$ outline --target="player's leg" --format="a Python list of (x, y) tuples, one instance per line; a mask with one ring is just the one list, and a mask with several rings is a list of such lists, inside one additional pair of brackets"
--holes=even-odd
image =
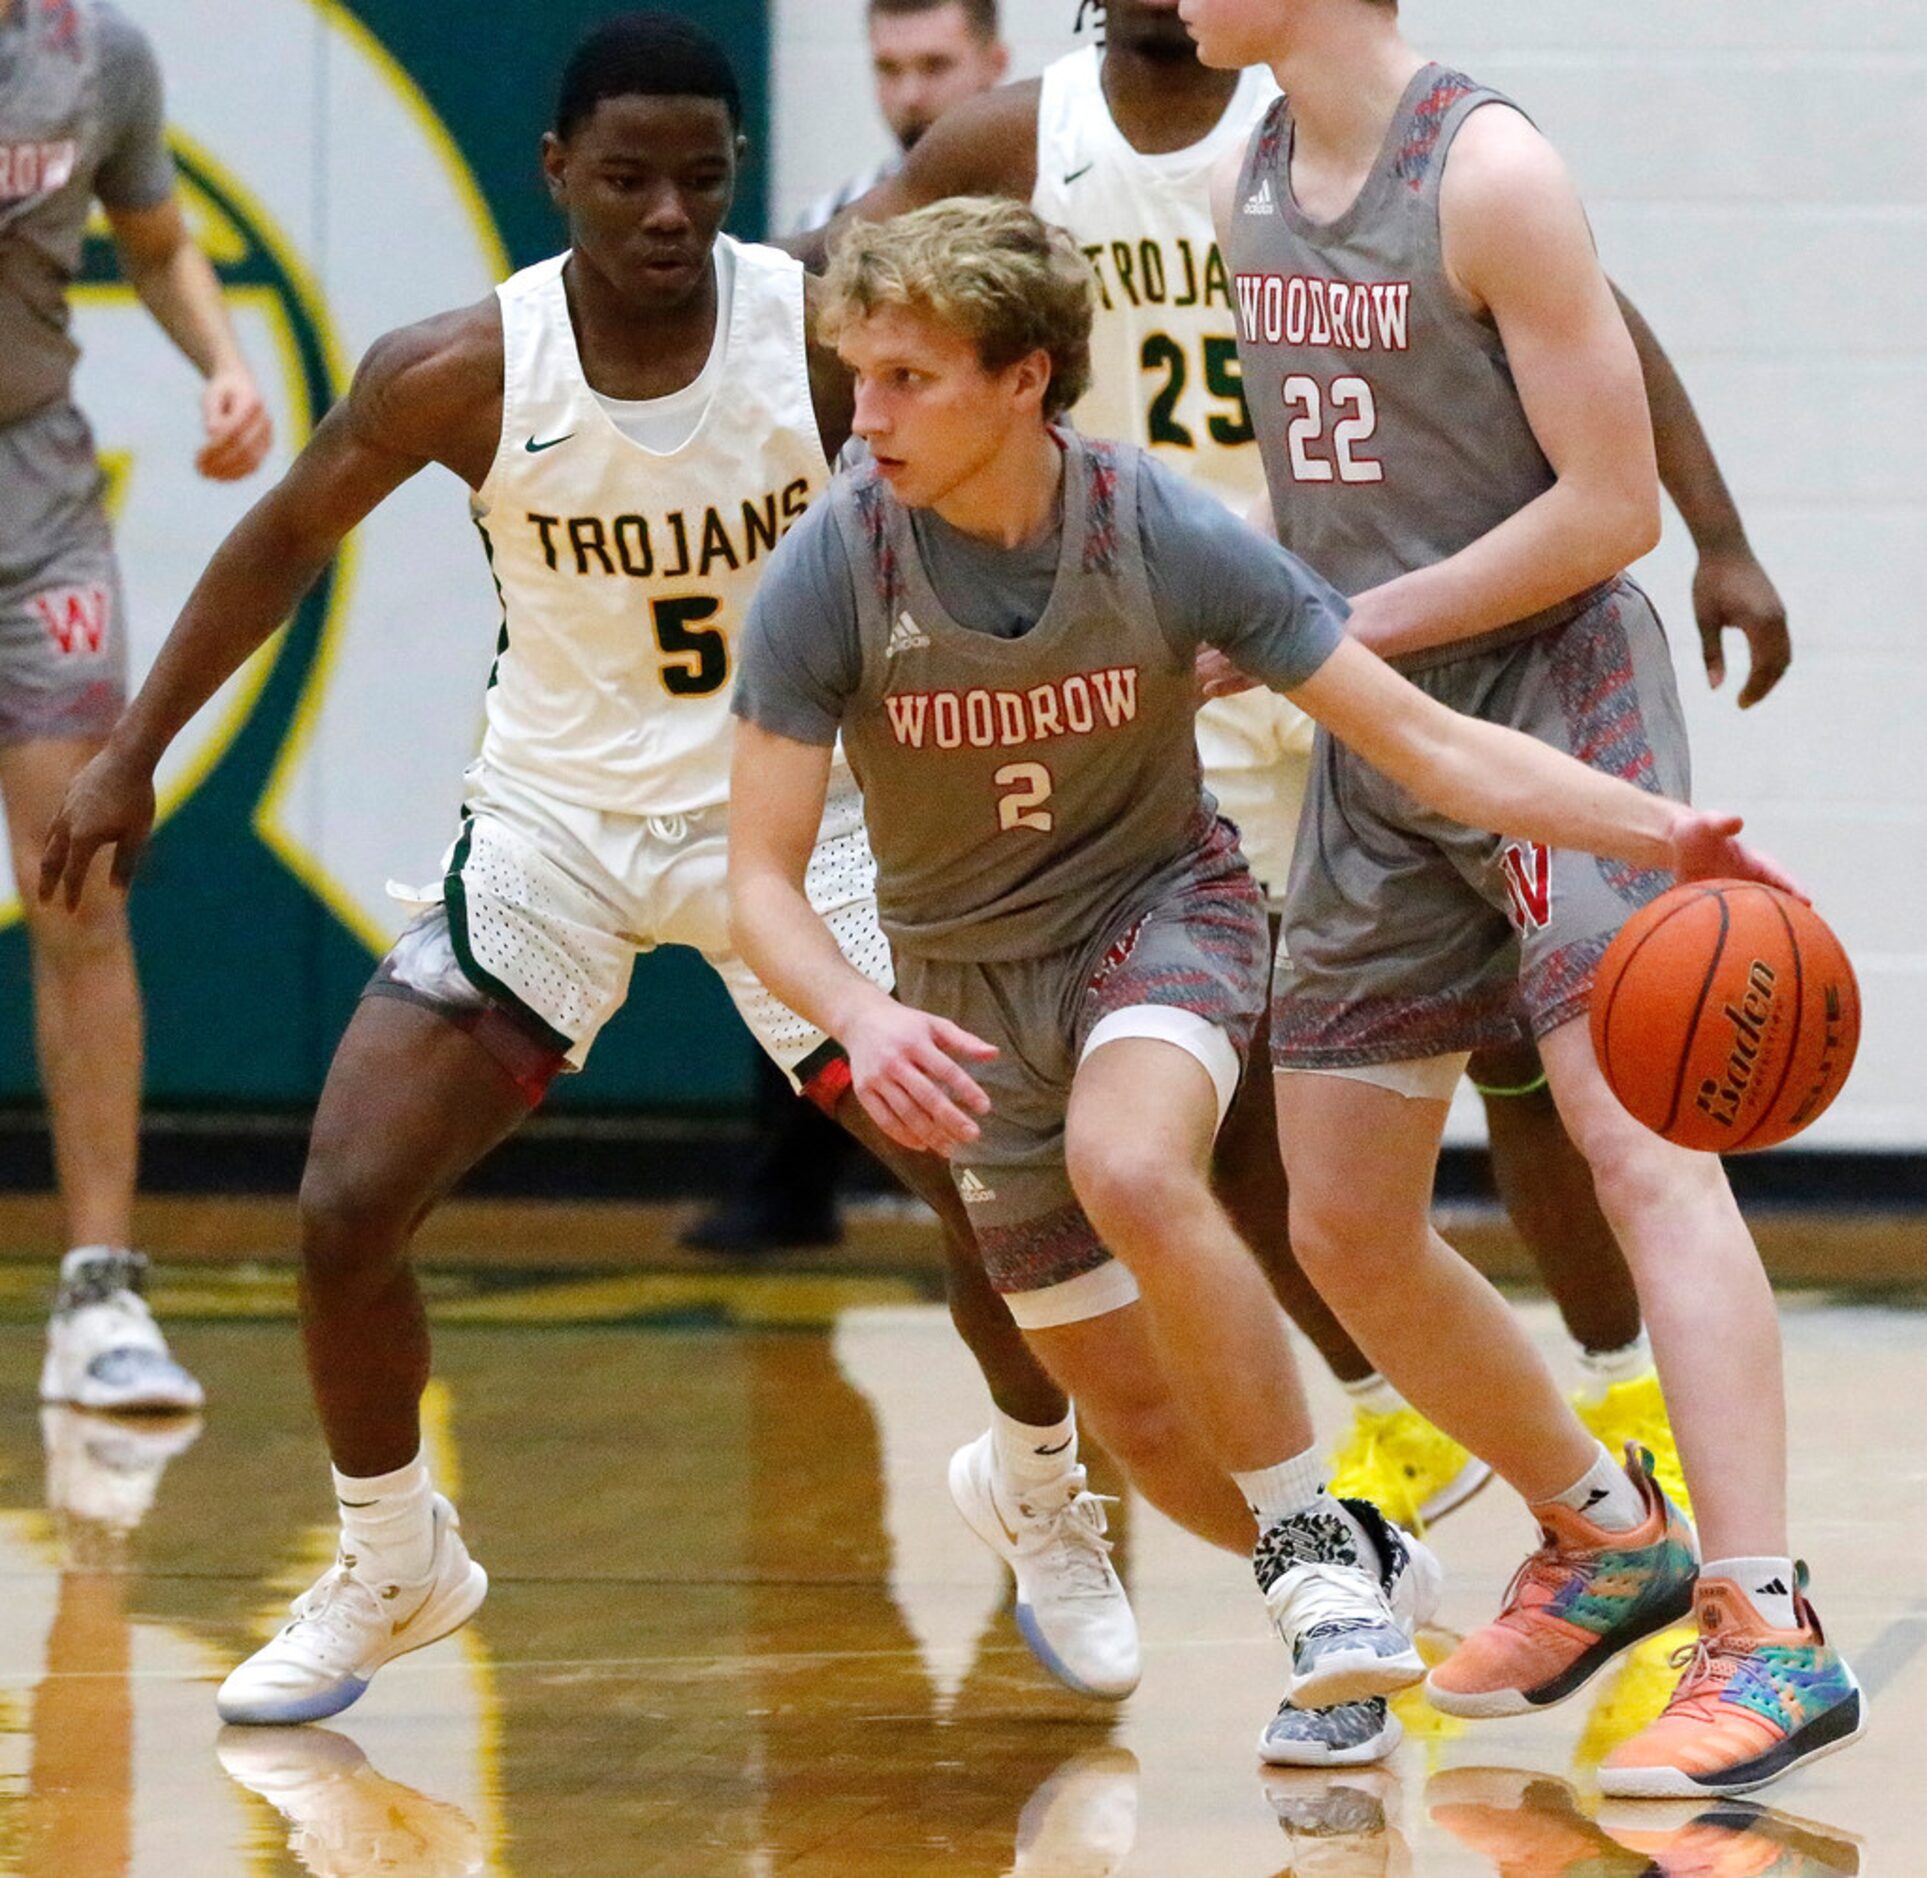
[(1577, 1019), (1545, 1035), (1540, 1046), (1567, 1126), (1592, 1167), (1602, 1207), (1626, 1250), (1670, 1402), (1687, 1479), (1696, 1490), (1704, 1560), (1697, 1601), (1703, 1648), (1659, 1722), (1608, 1757), (1599, 1774), (1606, 1791), (1631, 1797), (1747, 1790), (1852, 1740), (1864, 1727), (1863, 1700), (1850, 1670), (1826, 1639), (1804, 1594), (1804, 1569), (1789, 1556), (1786, 1502), (1786, 1424), (1779, 1324), (1770, 1286), (1718, 1158), (1677, 1148), (1636, 1123), (1613, 1097), (1598, 1069), (1586, 1023)]
[(1630, 1271), (1597, 1199), (1590, 1167), (1565, 1130), (1536, 1047), (1523, 1033), (1518, 1041), (1475, 1052), (1467, 1076), (1481, 1097), (1487, 1121), (1493, 1177), (1500, 1197), (1575, 1345), (1583, 1384), (1574, 1399), (1581, 1419), (1612, 1453), (1633, 1442), (1653, 1453), (1656, 1477), (1671, 1500), (1690, 1514), (1692, 1509)]

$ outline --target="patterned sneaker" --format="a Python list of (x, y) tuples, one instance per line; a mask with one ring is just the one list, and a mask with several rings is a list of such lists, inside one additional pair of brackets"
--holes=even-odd
[(1700, 1632), (1671, 1701), (1658, 1720), (1603, 1761), (1598, 1776), (1602, 1793), (1619, 1798), (1685, 1797), (1751, 1792), (1803, 1764), (1849, 1745), (1866, 1730), (1865, 1703), (1851, 1671), (1826, 1638), (1805, 1596), (1806, 1570), (1800, 1565), (1796, 1600), (1801, 1626), (1788, 1632), (1769, 1628), (1740, 1586), (1728, 1579), (1702, 1579), (1694, 1601)]
[(339, 1555), (334, 1566), (291, 1606), (292, 1618), (276, 1635), (228, 1675), (216, 1696), (219, 1713), (226, 1723), (271, 1726), (316, 1721), (340, 1712), (358, 1699), (377, 1669), (394, 1658), (437, 1641), (465, 1624), (483, 1602), (488, 1584), (486, 1573), (468, 1557), (453, 1505), (438, 1494), (433, 1501), (434, 1552), (428, 1577), (411, 1585), (373, 1585), (355, 1575), (353, 1556)]
[(70, 1254), (63, 1264), (39, 1387), (40, 1400), (101, 1412), (192, 1414), (204, 1405), (200, 1383), (172, 1358), (142, 1294), (148, 1262), (140, 1253), (103, 1249), (86, 1255)]
[(1349, 1523), (1318, 1506), (1274, 1523), (1259, 1539), (1252, 1563), (1273, 1621), (1292, 1655), (1292, 1674), (1285, 1700), (1289, 1707), (1313, 1709), (1361, 1703), (1408, 1687), (1422, 1679), (1426, 1667), (1413, 1640), (1414, 1630), (1435, 1611), (1442, 1577), (1437, 1559), (1424, 1544), (1393, 1525), (1369, 1502), (1343, 1502), (1371, 1539), (1374, 1556), (1361, 1559)]
[(1407, 1405), (1385, 1414), (1362, 1406), (1356, 1410), (1351, 1430), (1331, 1459), (1333, 1497), (1372, 1501), (1389, 1519), (1415, 1533), (1464, 1504), (1493, 1477), (1490, 1467)]
[(1598, 1397), (1583, 1391), (1573, 1397), (1573, 1406), (1582, 1423), (1614, 1455), (1631, 1447), (1644, 1448), (1652, 1458), (1654, 1476), (1667, 1499), (1691, 1520), (1693, 1512), (1669, 1415), (1656, 1370), (1649, 1369), (1643, 1374), (1613, 1385)]
[(1531, 1509), (1542, 1527), (1542, 1545), (1518, 1569), (1498, 1619), (1472, 1634), (1427, 1678), (1427, 1697), (1445, 1712), (1476, 1719), (1520, 1714), (1551, 1706), (1573, 1695), (1608, 1661), (1643, 1638), (1681, 1619), (1691, 1608), (1698, 1553), (1692, 1528), (1658, 1490), (1648, 1457), (1637, 1451), (1628, 1454), (1628, 1470), (1648, 1509), (1643, 1523), (1629, 1531), (1608, 1533), (1569, 1508), (1552, 1503)]
[(1284, 1872), (1292, 1878), (1385, 1878), (1411, 1870), (1410, 1849), (1395, 1822), (1400, 1810), (1400, 1786), (1390, 1770), (1372, 1769), (1332, 1778), (1272, 1771), (1263, 1777), (1265, 1791), (1290, 1850)]
[(1025, 1640), (1044, 1668), (1076, 1693), (1106, 1700), (1121, 1700), (1135, 1689), (1142, 1674), (1138, 1632), (1127, 1594), (1111, 1562), (1103, 1498), (1086, 1491), (1086, 1471), (1078, 1466), (1049, 1488), (1029, 1499), (1013, 1499), (996, 1490), (992, 1434), (988, 1432), (952, 1455), (948, 1482), (954, 1503), (973, 1532), (1011, 1567), (1016, 1581), (1016, 1621)]
[(1649, 1726), (1665, 1709), (1679, 1676), (1674, 1659), (1683, 1648), (1689, 1653), (1698, 1633), (1690, 1622), (1650, 1635), (1624, 1653), (1601, 1684), (1574, 1753), (1574, 1766), (1585, 1771), (1595, 1768), (1611, 1751)]
[(1258, 1754), (1267, 1765), (1312, 1767), (1368, 1765), (1388, 1758), (1404, 1736), (1401, 1722), (1390, 1713), (1386, 1697), (1374, 1697), (1315, 1709), (1297, 1708), (1286, 1701), (1259, 1737)]
[(382, 1776), (355, 1741), (328, 1728), (251, 1729), (227, 1728), (216, 1739), (216, 1754), (229, 1777), (273, 1806), (288, 1824), (287, 1847), (300, 1869), (316, 1878), (373, 1878), (373, 1874), (406, 1872), (413, 1878), (467, 1878), (488, 1868), (488, 1847), (474, 1822), (458, 1807)]

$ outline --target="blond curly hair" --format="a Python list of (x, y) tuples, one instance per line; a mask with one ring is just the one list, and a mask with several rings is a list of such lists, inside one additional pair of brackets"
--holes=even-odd
[(1075, 406), (1088, 388), (1091, 374), (1090, 339), (1095, 299), (1092, 270), (1072, 237), (1019, 202), (958, 196), (882, 222), (854, 222), (837, 241), (823, 282), (822, 331), (831, 344), (847, 321), (897, 307), (922, 312), (971, 340), (985, 369), (998, 372), (1041, 349), (1052, 367), (1043, 413), (1053, 419)]

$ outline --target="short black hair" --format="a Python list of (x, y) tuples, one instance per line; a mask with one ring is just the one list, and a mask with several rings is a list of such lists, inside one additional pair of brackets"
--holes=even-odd
[(716, 38), (694, 22), (674, 14), (651, 10), (617, 15), (589, 31), (576, 46), (563, 72), (556, 114), (556, 134), (566, 141), (606, 98), (628, 96), (692, 96), (718, 99), (726, 106), (732, 127), (740, 130), (743, 116), (740, 88), (726, 52)]

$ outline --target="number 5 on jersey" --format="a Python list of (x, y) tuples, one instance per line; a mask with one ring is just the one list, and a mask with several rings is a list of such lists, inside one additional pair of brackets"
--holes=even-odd
[(655, 637), (664, 659), (659, 675), (664, 688), (673, 696), (685, 698), (713, 695), (729, 678), (729, 654), (726, 636), (720, 627), (703, 627), (697, 623), (711, 619), (720, 611), (720, 602), (715, 596), (697, 595), (657, 599), (650, 603)]

